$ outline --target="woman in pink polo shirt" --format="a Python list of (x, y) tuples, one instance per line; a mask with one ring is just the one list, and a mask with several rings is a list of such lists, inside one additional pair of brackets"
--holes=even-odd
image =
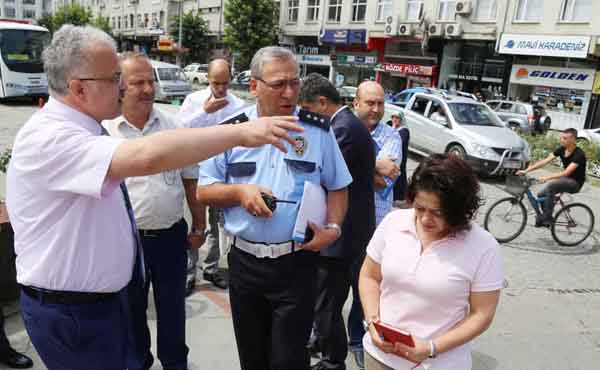
[[(367, 256), (361, 270), (359, 288), (368, 330), (363, 340), (366, 354), (366, 370), (390, 369), (467, 370), (472, 368), (470, 341), (485, 331), (493, 320), (503, 282), (503, 264), (499, 246), (495, 239), (472, 220), (481, 203), (478, 179), (468, 164), (452, 156), (434, 155), (422, 161), (413, 174), (407, 189), (407, 200), (413, 208), (391, 212), (380, 224), (367, 248)], [(401, 343), (394, 344), (381, 340), (373, 324), (376, 320), (412, 334), (416, 346), (409, 347)]]

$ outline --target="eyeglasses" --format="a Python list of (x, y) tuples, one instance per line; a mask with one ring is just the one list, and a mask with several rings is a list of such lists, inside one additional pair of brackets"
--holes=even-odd
[(281, 90), (288, 86), (293, 89), (297, 89), (301, 84), (301, 80), (298, 78), (293, 79), (289, 80), (279, 80), (268, 82), (262, 79), (263, 78), (256, 77), (255, 79), (262, 82), (270, 88), (274, 90)]
[(111, 77), (98, 77), (94, 78), (90, 77), (78, 78), (74, 78), (72, 79), (83, 81), (107, 81), (115, 83), (120, 83), (122, 74), (121, 72), (117, 72)]

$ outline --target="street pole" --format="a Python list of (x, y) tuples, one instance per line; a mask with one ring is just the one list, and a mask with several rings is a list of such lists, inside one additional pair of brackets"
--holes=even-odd
[[(178, 38), (180, 51), (183, 50), (182, 29), (182, 15), (183, 1), (185, 0), (179, 0), (180, 5), (179, 8), (179, 23)], [(182, 56), (181, 52), (180, 53), (179, 61), (180, 63), (180, 68), (182, 65)]]

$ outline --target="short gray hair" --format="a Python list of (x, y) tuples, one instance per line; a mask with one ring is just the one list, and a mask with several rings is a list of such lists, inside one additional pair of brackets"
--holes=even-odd
[(262, 77), (263, 69), (266, 62), (272, 59), (291, 60), (295, 62), (298, 69), (298, 65), (295, 56), (292, 51), (286, 48), (277, 46), (267, 46), (269, 47), (264, 47), (258, 50), (253, 57), (251, 63), (251, 76), (255, 78), (258, 77)]
[(113, 38), (103, 31), (99, 29), (89, 26), (77, 26), (66, 24), (61, 27), (53, 36), (51, 43), (43, 52), (42, 56), (44, 64), (44, 70), (47, 75), (49, 88), (53, 92), (65, 96), (68, 92), (68, 81), (75, 72), (88, 70), (91, 60), (88, 50), (94, 45), (101, 43), (111, 48), (116, 52), (116, 44)]

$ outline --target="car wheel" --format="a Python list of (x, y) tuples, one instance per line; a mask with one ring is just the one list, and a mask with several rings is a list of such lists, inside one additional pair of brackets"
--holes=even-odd
[(509, 123), (508, 126), (511, 130), (515, 132), (519, 132), (520, 131), (520, 127), (519, 124), (515, 123)]
[(447, 152), (448, 155), (453, 155), (458, 158), (462, 160), (466, 159), (466, 153), (464, 149), (461, 145), (457, 144), (450, 146)]
[(576, 139), (576, 143), (578, 144), (585, 145), (589, 144), (589, 143), (588, 139), (581, 137), (580, 137)]

